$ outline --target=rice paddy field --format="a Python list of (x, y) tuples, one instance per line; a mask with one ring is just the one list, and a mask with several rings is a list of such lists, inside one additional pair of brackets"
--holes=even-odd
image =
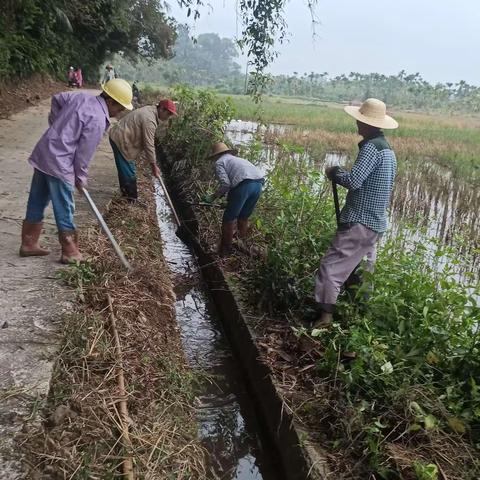
[[(384, 131), (396, 154), (398, 163), (398, 172), (391, 210), (392, 229), (395, 233), (398, 219), (424, 229), (427, 234), (457, 247), (465, 256), (463, 270), (478, 273), (478, 258), (480, 251), (479, 219), (480, 201), (480, 117), (424, 113), (388, 111), (401, 124), (397, 130)], [(343, 105), (309, 102), (296, 99), (266, 97), (261, 104), (256, 104), (247, 96), (232, 96), (231, 100), (239, 118), (281, 127), (267, 129), (266, 143), (271, 145), (293, 147), (302, 155), (307, 156), (321, 168), (326, 154), (334, 152), (342, 156), (347, 166), (352, 164), (358, 151), (357, 144), (361, 139), (356, 132), (355, 121), (343, 111)]]

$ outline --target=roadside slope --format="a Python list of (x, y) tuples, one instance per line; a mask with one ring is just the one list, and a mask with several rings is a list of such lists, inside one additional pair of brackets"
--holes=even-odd
[[(52, 368), (53, 356), (58, 346), (58, 333), (61, 326), (62, 314), (70, 309), (73, 298), (72, 292), (61, 286), (56, 279), (60, 249), (56, 237), (56, 229), (51, 206), (47, 211), (43, 243), (53, 250), (48, 257), (22, 258), (18, 256), (21, 225), (24, 216), (32, 172), (27, 159), (36, 142), (46, 128), (50, 99), (0, 122), (0, 259), (0, 393), (0, 470), (3, 478), (24, 478), (17, 454), (12, 455), (12, 438), (22, 427), (25, 420), (32, 417), (45, 398), (48, 391)], [(105, 139), (94, 159), (90, 172), (91, 179), (89, 189), (99, 208), (103, 208), (116, 190), (116, 179), (114, 166)], [(77, 223), (81, 230), (93, 222), (84, 199), (77, 199)]]

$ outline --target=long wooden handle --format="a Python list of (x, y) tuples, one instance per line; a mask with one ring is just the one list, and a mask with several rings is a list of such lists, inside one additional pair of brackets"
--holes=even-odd
[(124, 375), (121, 344), (116, 326), (116, 321), (113, 309), (111, 296), (107, 293), (108, 304), (113, 337), (114, 337), (117, 366), (117, 381), (120, 399), (118, 403), (119, 403), (122, 442), (127, 454), (124, 458), (122, 465), (123, 473), (127, 480), (134, 480), (133, 462), (130, 453), (132, 449), (132, 444), (129, 435), (129, 430), (128, 426), (129, 418), (126, 399), (127, 395), (126, 392)]
[(90, 207), (98, 221), (102, 229), (108, 238), (121, 262), (127, 270), (131, 270), (131, 267), (125, 256), (119, 246), (114, 237), (103, 218), (100, 212), (90, 196), (86, 188), (82, 187), (81, 190), (85, 197)]
[(164, 192), (166, 198), (173, 213), (176, 222), (179, 227), (181, 223), (181, 222), (178, 216), (172, 201), (167, 190), (162, 178), (161, 177), (157, 177), (161, 185)]
[(338, 226), (340, 222), (340, 210), (338, 194), (337, 188), (337, 184), (332, 180), (332, 188), (335, 210), (337, 225)]

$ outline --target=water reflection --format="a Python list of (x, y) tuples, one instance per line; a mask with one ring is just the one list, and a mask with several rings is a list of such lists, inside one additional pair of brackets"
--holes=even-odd
[[(478, 279), (480, 275), (480, 214), (480, 190), (469, 183), (453, 178), (450, 171), (432, 162), (425, 161), (411, 165), (410, 162), (399, 163), (399, 169), (393, 193), (390, 214), (390, 236), (399, 234), (404, 221), (422, 229), (409, 238), (416, 241), (421, 237), (428, 238), (433, 237), (448, 245), (452, 245), (463, 255), (465, 260), (459, 268), (460, 275), (471, 273)], [(237, 120), (228, 125), (227, 136), (234, 144), (245, 146), (258, 134), (265, 140), (260, 160), (268, 171), (282, 156), (281, 135), (294, 127), (282, 125), (262, 126), (254, 122), (244, 122)], [(345, 155), (335, 152), (327, 152), (324, 160), (316, 163), (319, 169), (336, 164), (345, 165), (348, 159)], [(307, 152), (289, 152), (288, 155), (295, 160), (313, 162)], [(302, 133), (308, 137), (308, 132)]]
[(175, 307), (183, 343), (189, 362), (198, 373), (205, 372), (208, 376), (208, 381), (202, 382), (196, 398), (197, 416), (199, 424), (199, 437), (209, 453), (208, 458), (209, 479), (233, 480), (279, 480), (281, 476), (268, 453), (261, 444), (251, 405), (235, 360), (215, 315), (214, 309), (204, 291), (195, 260), (188, 249), (175, 234), (176, 226), (172, 221), (170, 209), (166, 203), (161, 190), (157, 190), (157, 214), (164, 246), (163, 250), (165, 258), (174, 277), (175, 291), (177, 299)]

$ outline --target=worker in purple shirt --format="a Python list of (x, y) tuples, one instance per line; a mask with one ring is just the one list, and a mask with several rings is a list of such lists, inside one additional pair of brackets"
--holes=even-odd
[(48, 120), (49, 127), (38, 142), (29, 158), (29, 163), (33, 166), (34, 170), (27, 206), (26, 216), (22, 228), (22, 243), (20, 249), (20, 256), (42, 256), (51, 253), (38, 244), (43, 225), (44, 211), (51, 199), (62, 251), (60, 263), (66, 263), (83, 260), (78, 247), (78, 238), (74, 218), (75, 207), (73, 194), (75, 185), (79, 191), (87, 185), (88, 167), (97, 147), (110, 124), (109, 118), (117, 116), (123, 110), (133, 110), (131, 86), (123, 79), (114, 79), (102, 85), (103, 92), (97, 96), (85, 93), (60, 93), (52, 97), (51, 110)]

